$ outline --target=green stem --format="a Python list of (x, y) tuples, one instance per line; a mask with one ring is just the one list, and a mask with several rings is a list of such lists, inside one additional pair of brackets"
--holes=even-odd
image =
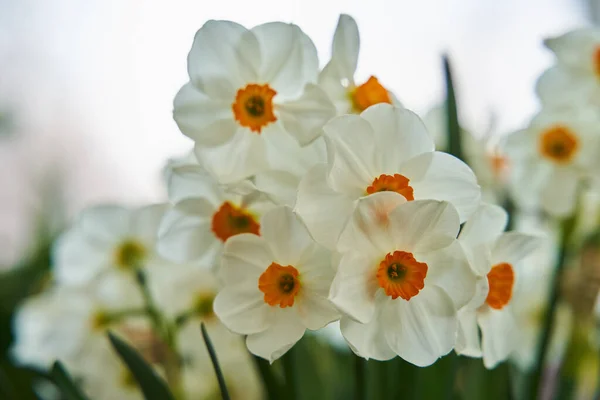
[(361, 357), (354, 355), (353, 357), (355, 361), (355, 384), (356, 382), (355, 392), (356, 396), (354, 397), (358, 400), (367, 400), (368, 398), (366, 387), (366, 375), (367, 371), (366, 369), (367, 365), (367, 361)]
[(295, 400), (298, 398), (297, 391), (297, 381), (295, 355), (295, 350), (293, 346), (286, 354), (282, 356), (282, 360), (284, 371), (286, 388), (285, 386), (286, 394), (287, 394), (286, 399), (291, 400)]
[(220, 389), (222, 398), (224, 400), (231, 400), (229, 395), (224, 377), (215, 351), (209, 336), (206, 330), (204, 323), (201, 323), (201, 330), (204, 341), (212, 363), (213, 365)]
[(267, 396), (266, 398), (269, 400), (274, 400), (283, 399), (282, 393), (283, 393), (280, 382), (274, 374), (270, 364), (265, 360), (257, 356), (252, 355), (255, 365), (261, 377)]
[(447, 55), (443, 55), (443, 61), (444, 73), (446, 85), (446, 115), (448, 144), (448, 153), (465, 162), (463, 151), (460, 125), (458, 118), (458, 112), (452, 73), (449, 61)]
[(548, 301), (548, 308), (545, 316), (537, 353), (535, 368), (530, 385), (530, 399), (534, 400), (538, 399), (543, 379), (544, 365), (556, 319), (556, 312), (560, 296), (561, 279), (565, 267), (567, 255), (567, 251), (575, 225), (576, 219), (575, 212), (572, 216), (564, 220), (562, 226), (562, 233), (559, 254), (552, 281), (551, 290)]

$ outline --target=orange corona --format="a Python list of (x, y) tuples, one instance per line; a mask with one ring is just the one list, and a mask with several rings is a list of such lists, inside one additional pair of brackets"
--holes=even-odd
[(298, 276), (299, 276), (298, 270), (294, 267), (289, 265), (284, 267), (274, 262), (261, 274), (258, 283), (259, 290), (264, 293), (264, 302), (272, 306), (278, 306), (282, 308), (293, 306), (295, 298), (299, 291), (301, 286)]
[(574, 157), (578, 149), (579, 145), (578, 139), (575, 133), (565, 126), (560, 125), (556, 125), (543, 132), (540, 136), (539, 146), (540, 152), (543, 156), (552, 161), (559, 164), (565, 164), (571, 161)]
[(499, 310), (508, 304), (512, 296), (512, 292), (515, 280), (513, 268), (510, 263), (501, 263), (494, 266), (488, 274), (487, 277), (489, 285), (489, 291), (486, 300), (486, 302), (491, 308)]
[(381, 85), (376, 77), (372, 76), (364, 83), (350, 91), (350, 95), (354, 110), (357, 112), (361, 112), (373, 105), (381, 103), (385, 103), (392, 104), (391, 99), (388, 91)]
[(273, 105), (273, 97), (278, 93), (267, 84), (262, 85), (254, 84), (248, 84), (245, 88), (239, 89), (232, 107), (234, 117), (240, 125), (248, 128), (253, 132), (260, 134), (263, 128), (267, 125), (278, 120), (274, 114)]
[(388, 253), (385, 258), (381, 261), (376, 274), (379, 286), (383, 288), (386, 294), (394, 299), (400, 297), (407, 301), (418, 294), (420, 290), (424, 288), (424, 281), (427, 274), (428, 267), (426, 263), (418, 262), (410, 252), (398, 251), (392, 253)]
[(594, 71), (597, 77), (600, 78), (600, 46), (594, 50), (593, 57), (593, 65)]
[(250, 233), (259, 235), (260, 227), (254, 216), (244, 209), (235, 206), (229, 202), (225, 202), (213, 216), (211, 229), (217, 238), (224, 242), (232, 236), (243, 233)]
[(414, 193), (413, 189), (409, 184), (410, 180), (404, 176), (399, 174), (390, 175), (382, 174), (373, 181), (371, 185), (367, 187), (366, 192), (368, 194), (385, 191), (392, 191), (400, 194), (406, 198), (406, 200), (410, 201), (414, 200)]

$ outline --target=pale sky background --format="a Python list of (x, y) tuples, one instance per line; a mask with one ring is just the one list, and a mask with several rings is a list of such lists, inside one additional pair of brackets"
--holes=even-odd
[(333, 31), (340, 13), (348, 13), (357, 20), (361, 36), (358, 78), (374, 75), (400, 98), (404, 105), (422, 115), (444, 97), (440, 55), (447, 51), (451, 56), (464, 123), (476, 132), (485, 130), (493, 112), (496, 116), (500, 134), (522, 127), (538, 106), (532, 89), (536, 78), (553, 60), (541, 43), (542, 39), (586, 24), (587, 10), (579, 0), (345, 0), (267, 0), (233, 1), (176, 0), (166, 1), (136, 0), (0, 0), (0, 111), (13, 111), (15, 132), (9, 139), (0, 139), (0, 266), (18, 257), (32, 228), (32, 208), (40, 207), (38, 185), (57, 169), (62, 173), (69, 216), (93, 202), (114, 201), (138, 204), (164, 198), (159, 171), (168, 157), (184, 153), (191, 143), (179, 133), (171, 117), (173, 96), (187, 79), (186, 58), (195, 33), (207, 19), (230, 19), (249, 27), (273, 20), (297, 23), (316, 43), (322, 65), (328, 60)]

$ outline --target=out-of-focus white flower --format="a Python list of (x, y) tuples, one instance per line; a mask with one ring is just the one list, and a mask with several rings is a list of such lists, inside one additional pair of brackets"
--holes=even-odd
[(463, 251), (456, 238), (460, 225), (459, 215), (451, 203), (432, 200), (407, 202), (403, 196), (393, 192), (376, 194), (360, 199), (350, 221), (340, 236), (340, 250), (342, 255), (330, 292), (330, 299), (346, 316), (341, 319), (342, 333), (355, 353), (364, 358), (387, 360), (397, 355), (418, 366), (430, 365), (454, 348), (457, 326), (457, 310), (470, 300), (475, 290), (475, 279)]
[(370, 106), (381, 103), (387, 103), (402, 106), (392, 93), (382, 86), (376, 77), (372, 76), (364, 83), (357, 85), (354, 78), (357, 66), (360, 44), (360, 40), (358, 28), (354, 19), (348, 15), (341, 13), (333, 38), (331, 59), (319, 75), (319, 85), (325, 90), (336, 106), (338, 115), (362, 112)]
[(547, 106), (575, 107), (582, 106), (591, 106), (597, 109), (600, 104), (600, 30), (596, 27), (591, 27), (574, 30), (558, 37), (545, 40), (545, 45), (556, 54), (557, 64), (546, 71), (538, 80), (536, 90), (543, 104)]
[(289, 207), (282, 206), (268, 211), (261, 220), (261, 236), (245, 234), (231, 238), (225, 245), (220, 272), (224, 286), (215, 299), (214, 310), (221, 321), (234, 332), (247, 335), (246, 345), (251, 352), (272, 362), (283, 355), (303, 336), (306, 329), (316, 330), (339, 318), (337, 311), (327, 299), (328, 292), (333, 275), (330, 252), (314, 242), (303, 223)]
[(213, 175), (197, 164), (174, 168), (168, 185), (169, 197), (174, 206), (166, 212), (159, 229), (158, 251), (165, 257), (176, 262), (199, 260), (206, 265), (213, 265), (225, 242), (232, 236), (243, 233), (260, 234), (259, 217), (274, 204), (249, 181), (244, 181), (228, 185), (220, 185)]
[(525, 209), (534, 209), (538, 207), (555, 216), (565, 216), (573, 212), (576, 200), (577, 187), (597, 171), (598, 155), (600, 148), (600, 120), (597, 112), (584, 109), (544, 109), (534, 117), (527, 129), (512, 134), (506, 141), (506, 153), (510, 160), (511, 173), (510, 180), (510, 188), (514, 199)]
[(101, 275), (109, 273), (119, 273), (130, 277), (135, 269), (147, 265), (156, 259), (155, 246), (157, 230), (167, 205), (153, 205), (135, 209), (131, 209), (115, 205), (101, 205), (86, 209), (80, 215), (72, 227), (59, 238), (54, 248), (54, 270), (57, 281), (62, 284), (80, 284), (88, 282)]
[(358, 199), (380, 191), (392, 191), (400, 194), (407, 200), (432, 199), (449, 201), (457, 208), (461, 221), (465, 221), (476, 208), (480, 199), (480, 189), (470, 168), (458, 159), (448, 154), (434, 151), (434, 145), (419, 117), (410, 111), (385, 104), (380, 104), (371, 107), (359, 115), (348, 115), (334, 118), (324, 127), (328, 158), (327, 164), (320, 164), (312, 168), (302, 180), (299, 187), (296, 208), (317, 241), (333, 249), (341, 230), (352, 212)]
[[(513, 293), (519, 272), (523, 267), (523, 260), (537, 247), (541, 244), (541, 238), (517, 232), (503, 233), (507, 222), (507, 214), (501, 207), (483, 203), (472, 217), (464, 226), (458, 239), (465, 251), (471, 266), (478, 277), (477, 292), (471, 301), (459, 311), (459, 328), (456, 346), (457, 353), (475, 357), (483, 357), (484, 365), (488, 368), (493, 368), (500, 362), (506, 360), (517, 346), (518, 330), (512, 309), (522, 306), (516, 302), (513, 307)], [(478, 326), (481, 331), (481, 342), (479, 337)]]
[(200, 161), (206, 159), (222, 181), (233, 181), (250, 176), (264, 168), (266, 156), (265, 141), (272, 135), (291, 135), (302, 145), (306, 145), (320, 135), (320, 129), (335, 113), (335, 108), (325, 93), (316, 84), (318, 69), (317, 52), (310, 38), (296, 25), (277, 22), (262, 24), (249, 30), (234, 22), (210, 20), (195, 35), (193, 46), (188, 57), (188, 71), (191, 81), (183, 86), (174, 100), (174, 117), (181, 131), (196, 142)]

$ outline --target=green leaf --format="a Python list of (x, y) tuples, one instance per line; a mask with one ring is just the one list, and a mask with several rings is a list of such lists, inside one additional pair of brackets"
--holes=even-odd
[(174, 400), (174, 397), (164, 380), (159, 376), (151, 366), (147, 364), (140, 354), (134, 349), (116, 336), (109, 332), (108, 337), (113, 347), (130, 370), (138, 384), (146, 400)]
[(458, 118), (458, 113), (454, 87), (451, 69), (449, 62), (448, 57), (444, 55), (443, 60), (447, 99), (446, 100), (447, 125), (448, 145), (448, 152), (459, 159), (465, 161), (462, 147), (461, 132), (460, 126)]
[(202, 321), (201, 326), (201, 332), (208, 352), (215, 371), (223, 400), (230, 400), (230, 396), (229, 396), (225, 381), (213, 346), (209, 336), (206, 330), (204, 323)]
[(50, 375), (53, 381), (67, 400), (86, 400), (88, 399), (83, 392), (74, 382), (72, 378), (66, 370), (60, 361), (57, 361), (53, 364)]

